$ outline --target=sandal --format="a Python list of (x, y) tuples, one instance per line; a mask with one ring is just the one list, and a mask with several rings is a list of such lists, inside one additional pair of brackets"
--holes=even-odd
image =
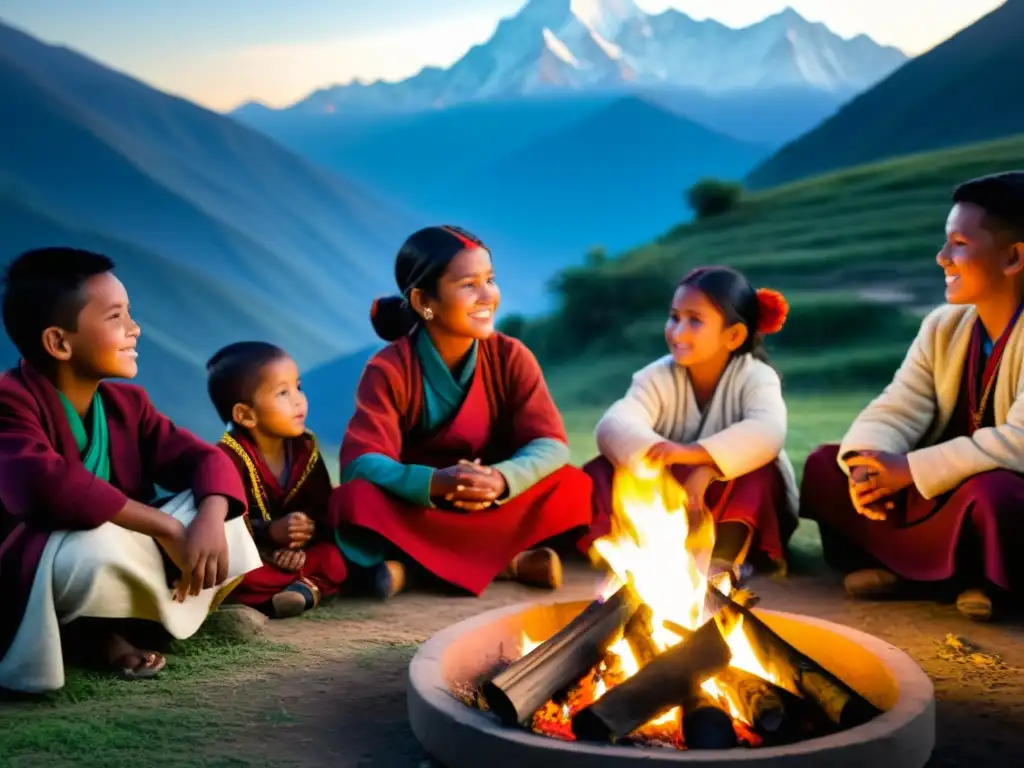
[(983, 589), (973, 588), (961, 592), (956, 601), (956, 606), (961, 615), (976, 621), (987, 621), (992, 618), (993, 610), (993, 603), (991, 598)]

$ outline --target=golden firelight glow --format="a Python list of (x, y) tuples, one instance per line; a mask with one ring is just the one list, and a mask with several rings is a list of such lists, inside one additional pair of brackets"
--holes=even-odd
[[(691, 631), (698, 629), (707, 619), (705, 608), (709, 579), (708, 572), (715, 539), (714, 521), (707, 509), (688, 511), (686, 492), (668, 471), (647, 467), (642, 472), (617, 470), (613, 482), (613, 521), (611, 533), (593, 542), (593, 551), (603, 559), (613, 573), (602, 591), (602, 599), (610, 597), (624, 584), (629, 584), (638, 596), (652, 611), (652, 642), (659, 653), (679, 643), (683, 638), (665, 626), (677, 625)], [(732, 654), (730, 666), (774, 683), (779, 681), (760, 664), (740, 621), (729, 627), (725, 640)], [(724, 705), (736, 720), (749, 724), (732, 698), (735, 693), (712, 678), (702, 683), (703, 690)], [(620, 635), (609, 647), (609, 653), (615, 655), (625, 678), (637, 674), (640, 666), (625, 638)], [(681, 715), (677, 706), (652, 720), (647, 725), (670, 723)], [(727, 573), (714, 579), (714, 585), (727, 596), (734, 589)], [(524, 634), (522, 640), (523, 656), (541, 643)], [(594, 689), (594, 701), (606, 692), (605, 682), (599, 679)]]

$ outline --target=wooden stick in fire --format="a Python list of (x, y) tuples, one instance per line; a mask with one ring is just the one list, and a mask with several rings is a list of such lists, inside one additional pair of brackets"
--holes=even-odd
[(786, 719), (786, 709), (778, 688), (771, 683), (755, 675), (733, 667), (729, 667), (718, 674), (715, 679), (731, 691), (730, 699), (739, 711), (744, 721), (750, 724), (756, 734), (764, 738), (770, 738), (782, 730)]
[[(682, 733), (687, 749), (730, 749), (737, 746), (737, 738), (731, 715), (725, 707), (705, 691), (700, 684), (692, 684), (682, 699)], [(723, 672), (719, 672), (715, 679), (720, 679)]]
[(763, 666), (778, 675), (780, 687), (816, 702), (832, 722), (844, 729), (854, 727), (867, 722), (882, 713), (879, 709), (841, 680), (812, 659), (796, 649), (773, 631), (750, 610), (736, 603), (711, 586), (708, 590), (723, 604), (718, 616), (723, 625), (723, 632), (727, 634), (729, 628), (742, 619), (743, 629)]
[(635, 593), (629, 586), (624, 586), (605, 601), (596, 600), (563, 629), (483, 685), (481, 693), (489, 708), (507, 726), (528, 723), (535, 712), (565, 686), (577, 682), (603, 659), (608, 646), (623, 628), (640, 603)]
[(573, 735), (579, 740), (609, 742), (623, 738), (645, 723), (679, 704), (680, 694), (699, 684), (726, 667), (731, 659), (731, 653), (716, 623), (712, 620), (707, 622), (690, 637), (661, 653), (636, 674), (610, 690), (595, 702), (575, 715), (572, 720)]

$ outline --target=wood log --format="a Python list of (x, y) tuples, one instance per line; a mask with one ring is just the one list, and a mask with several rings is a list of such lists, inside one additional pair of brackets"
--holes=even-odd
[(816, 661), (796, 649), (773, 631), (748, 608), (739, 605), (712, 588), (722, 607), (716, 619), (721, 624), (723, 634), (727, 635), (731, 627), (742, 620), (742, 627), (761, 665), (778, 678), (779, 686), (815, 702), (833, 723), (843, 729), (855, 727), (869, 721), (881, 713), (879, 709)]
[(678, 705), (685, 692), (725, 668), (732, 656), (715, 621), (709, 621), (687, 639), (661, 653), (635, 675), (609, 691), (596, 702), (576, 714), (572, 720), (572, 730), (578, 740), (613, 742), (627, 736), (640, 726)]
[(505, 725), (528, 724), (535, 712), (558, 692), (579, 681), (604, 657), (608, 646), (621, 631), (639, 605), (636, 595), (628, 586), (624, 586), (605, 601), (596, 600), (560, 631), (482, 686), (481, 693), (489, 708)]
[(682, 701), (682, 728), (683, 738), (687, 749), (702, 749), (715, 750), (736, 748), (738, 742), (731, 715), (725, 707), (696, 684), (690, 687)]
[(653, 610), (646, 604), (642, 604), (625, 625), (624, 636), (637, 662), (639, 668), (646, 666), (659, 654), (652, 638), (653, 630)]
[(726, 691), (730, 701), (735, 705), (741, 716), (760, 737), (769, 738), (783, 729), (786, 718), (786, 710), (778, 687), (757, 676), (734, 667), (730, 667), (717, 674), (716, 679)]

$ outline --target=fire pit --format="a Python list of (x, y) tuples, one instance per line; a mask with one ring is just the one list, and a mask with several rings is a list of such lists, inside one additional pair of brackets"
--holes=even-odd
[(918, 768), (927, 762), (935, 741), (933, 685), (916, 663), (902, 651), (865, 633), (814, 618), (764, 610), (756, 612), (768, 626), (806, 654), (815, 657), (885, 712), (863, 725), (828, 735), (783, 746), (708, 750), (642, 749), (636, 747), (560, 740), (503, 725), (495, 715), (466, 706), (456, 695), (465, 681), (486, 677), (502, 658), (519, 653), (523, 634), (536, 639), (554, 635), (587, 607), (587, 602), (521, 604), (490, 611), (446, 628), (422, 645), (409, 668), (408, 707), (412, 729), (424, 748), (446, 768), (509, 768), (532, 765), (548, 768), (590, 768), (656, 762), (681, 763), (712, 763), (721, 768), (768, 766)]
[(934, 745), (934, 692), (926, 676), (909, 657), (879, 640), (847, 628), (796, 615), (751, 610), (758, 598), (747, 590), (735, 588), (730, 570), (710, 576), (715, 527), (708, 510), (689, 506), (683, 490), (666, 471), (640, 474), (620, 472), (615, 479), (613, 532), (594, 543), (594, 553), (613, 574), (599, 596), (592, 601), (503, 609), (454, 626), (424, 644), (410, 667), (409, 710), (414, 732), (431, 753), (450, 768), (479, 764), (482, 756), (495, 765), (598, 765), (647, 760), (748, 764), (752, 761), (808, 765), (923, 766)]

